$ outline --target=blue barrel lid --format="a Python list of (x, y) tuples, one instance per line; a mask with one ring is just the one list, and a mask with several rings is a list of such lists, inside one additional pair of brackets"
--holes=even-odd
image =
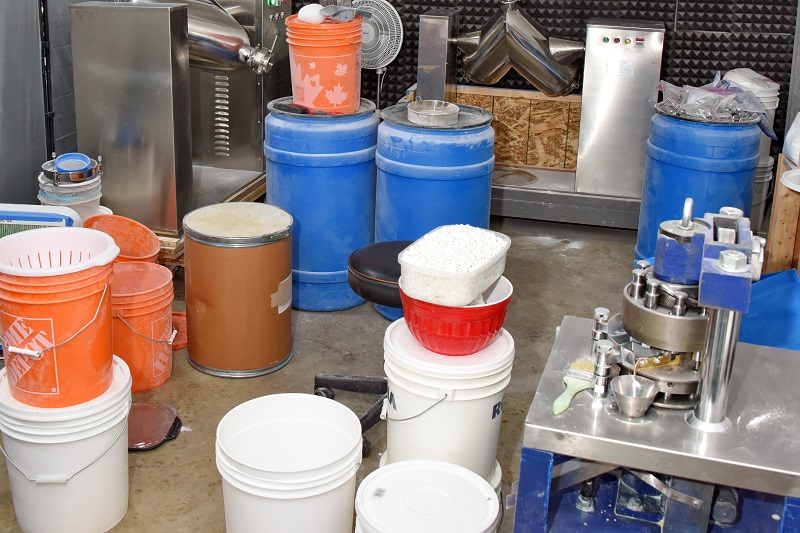
[(372, 101), (362, 98), (357, 112), (346, 114), (337, 114), (322, 112), (315, 112), (307, 110), (304, 112), (297, 112), (297, 110), (302, 110), (306, 108), (293, 103), (293, 97), (289, 96), (276, 99), (268, 103), (267, 107), (269, 112), (302, 119), (306, 118), (319, 119), (333, 119), (346, 117), (353, 118), (371, 114), (375, 112), (377, 106)]

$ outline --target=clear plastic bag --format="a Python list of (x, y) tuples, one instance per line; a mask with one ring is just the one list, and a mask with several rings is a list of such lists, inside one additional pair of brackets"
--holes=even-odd
[(659, 89), (664, 95), (659, 109), (669, 115), (703, 122), (724, 123), (748, 122), (756, 113), (760, 118), (758, 124), (762, 131), (773, 140), (777, 140), (763, 104), (750, 90), (731, 81), (722, 79), (718, 71), (713, 81), (701, 87), (683, 86), (679, 87), (662, 80), (659, 84)]

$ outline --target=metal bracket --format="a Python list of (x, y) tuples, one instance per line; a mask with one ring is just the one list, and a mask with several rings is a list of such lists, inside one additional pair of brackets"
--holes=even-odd
[(673, 489), (664, 483), (651, 473), (627, 469), (630, 473), (658, 491), (668, 498), (678, 502), (683, 503), (695, 509), (700, 509), (703, 505), (703, 501), (699, 499)]
[(557, 492), (616, 469), (619, 466), (606, 463), (596, 462), (578, 458), (576, 458), (553, 466), (552, 471), (552, 491)]

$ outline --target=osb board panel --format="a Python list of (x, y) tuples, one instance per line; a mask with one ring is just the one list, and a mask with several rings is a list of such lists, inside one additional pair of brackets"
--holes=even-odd
[(530, 100), (530, 117), (526, 164), (539, 167), (560, 168), (565, 168), (568, 121), (570, 103), (548, 100)]
[(496, 136), (495, 141), (495, 160), (499, 163), (525, 164), (527, 160), (527, 152), (529, 124), (530, 119), (531, 101), (527, 99), (504, 97), (494, 97), (493, 102), (494, 127)]
[(489, 95), (477, 94), (459, 93), (457, 97), (457, 103), (460, 104), (483, 108), (490, 112), (493, 112), (493, 97)]
[(571, 102), (569, 105), (569, 115), (567, 129), (566, 147), (565, 168), (571, 169), (575, 169), (577, 165), (578, 142), (581, 116), (581, 106), (580, 102)]

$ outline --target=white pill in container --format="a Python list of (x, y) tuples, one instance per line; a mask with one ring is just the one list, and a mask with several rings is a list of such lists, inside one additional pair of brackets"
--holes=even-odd
[(506, 256), (511, 240), (503, 234), (467, 225), (449, 225), (436, 228), (407, 247), (397, 258), (400, 263), (403, 290), (408, 296), (420, 300), (447, 306), (465, 306), (471, 303), (503, 273)]

